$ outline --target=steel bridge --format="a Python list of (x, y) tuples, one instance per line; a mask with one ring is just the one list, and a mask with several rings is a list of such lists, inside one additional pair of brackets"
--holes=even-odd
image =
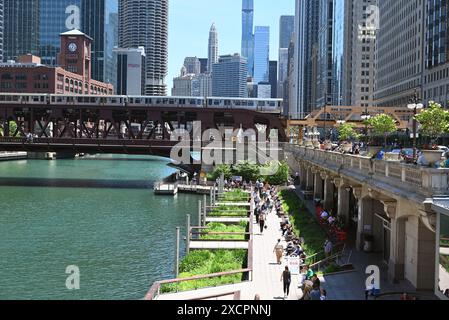
[[(183, 128), (190, 132), (193, 130), (193, 123), (197, 121), (201, 123), (201, 134), (210, 129), (216, 129), (224, 133), (224, 128), (257, 130), (261, 126), (267, 129), (267, 134), (274, 129), (278, 130), (280, 142), (287, 142), (286, 135), (279, 112), (275, 110), (261, 110), (257, 108), (246, 108), (242, 106), (188, 106), (152, 104), (137, 104), (127, 103), (120, 105), (92, 100), (72, 100), (70, 104), (59, 100), (39, 99), (24, 101), (12, 100), (8, 101), (0, 100), (0, 151), (60, 152), (77, 153), (106, 153), (147, 154), (168, 157), (172, 148), (178, 141), (173, 138), (172, 134), (175, 129)], [(34, 138), (30, 139), (30, 133)]]

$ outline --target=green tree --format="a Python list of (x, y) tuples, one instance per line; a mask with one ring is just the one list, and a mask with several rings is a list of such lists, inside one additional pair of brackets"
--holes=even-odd
[[(13, 136), (17, 129), (17, 123), (13, 121), (10, 121), (9, 124), (9, 136)], [(4, 135), (4, 132), (3, 128), (0, 128), (0, 135)], [(20, 136), (20, 133), (18, 133), (18, 136)]]
[(272, 162), (266, 165), (266, 169), (267, 168), (273, 169), (274, 172), (277, 166), (277, 170), (275, 174), (264, 177), (266, 181), (267, 182), (272, 185), (281, 185), (287, 182), (289, 177), (290, 170), (288, 164), (285, 162), (281, 162), (275, 161), (277, 162)]
[(414, 118), (421, 124), (421, 130), (422, 134), (431, 138), (433, 143), (442, 135), (449, 132), (449, 112), (443, 109), (441, 105), (432, 101), (431, 101), (428, 108), (422, 111)]
[(355, 124), (349, 123), (344, 123), (346, 124), (342, 124), (338, 129), (339, 137), (340, 141), (347, 141), (353, 138), (355, 139), (359, 139), (360, 138), (360, 134), (357, 133), (355, 129)]
[(225, 164), (221, 164), (223, 165), (219, 165), (215, 168), (210, 177), (213, 180), (215, 180), (221, 177), (222, 173), (223, 174), (225, 179), (231, 179), (232, 177), (232, 170), (230, 166)]
[(244, 181), (255, 181), (259, 178), (260, 174), (259, 166), (255, 164), (246, 161), (240, 163), (235, 166), (234, 167), (232, 171), (235, 176), (240, 176), (242, 177)]
[(382, 135), (384, 138), (384, 146), (386, 149), (387, 145), (387, 141), (388, 135), (389, 135), (397, 131), (397, 126), (396, 122), (390, 115), (386, 114), (383, 113), (369, 119), (368, 123), (372, 128), (375, 133), (375, 134)]

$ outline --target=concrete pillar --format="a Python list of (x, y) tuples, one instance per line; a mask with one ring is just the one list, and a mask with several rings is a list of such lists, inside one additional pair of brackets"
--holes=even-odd
[(434, 290), (435, 280), (435, 265), (436, 237), (435, 233), (428, 229), (421, 219), (419, 220), (418, 239), (418, 247), (417, 268), (418, 266), (417, 275), (417, 290)]
[(346, 223), (348, 223), (349, 219), (349, 213), (350, 191), (348, 191), (349, 187), (345, 185), (340, 181), (339, 180), (340, 184), (336, 184), (338, 187), (338, 216), (340, 216), (344, 217)]
[(300, 168), (300, 184), (301, 190), (306, 190), (307, 184), (307, 168), (303, 165), (301, 165)]
[(325, 180), (324, 187), (324, 208), (327, 210), (331, 210), (333, 206), (333, 201), (334, 185), (332, 180), (330, 176), (326, 176), (324, 180)]
[(307, 168), (307, 178), (306, 187), (306, 191), (313, 191), (314, 189), (314, 173), (312, 172), (312, 168), (308, 167), (310, 168)]
[(390, 250), (389, 273), (389, 277), (393, 282), (404, 280), (405, 278), (404, 268), (405, 264), (405, 223), (406, 219), (391, 219), (391, 233)]
[(322, 199), (324, 194), (323, 185), (323, 181), (321, 177), (321, 175), (317, 170), (314, 174), (314, 199)]
[(357, 232), (356, 249), (360, 251), (364, 250), (363, 249), (363, 234), (365, 233), (365, 229), (364, 229), (366, 224), (367, 216), (372, 216), (372, 210), (371, 199), (369, 198), (360, 198), (359, 201), (359, 222), (357, 226)]

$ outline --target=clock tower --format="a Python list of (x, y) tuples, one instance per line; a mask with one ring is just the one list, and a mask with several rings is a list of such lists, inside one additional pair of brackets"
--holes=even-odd
[(60, 66), (64, 69), (70, 72), (81, 75), (85, 81), (89, 82), (91, 78), (91, 48), (92, 38), (78, 30), (72, 30), (67, 32), (60, 34), (61, 40), (61, 50), (58, 61)]

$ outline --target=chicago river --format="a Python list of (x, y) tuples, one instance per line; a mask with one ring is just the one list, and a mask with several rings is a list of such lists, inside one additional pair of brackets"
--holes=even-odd
[[(185, 226), (186, 213), (196, 217), (199, 196), (180, 194), (175, 197), (154, 196), (152, 189), (153, 183), (175, 172), (167, 166), (168, 160), (162, 158), (108, 155), (78, 159), (49, 161), (31, 160), (0, 162), (0, 299), (142, 299), (154, 281), (173, 277), (173, 267), (175, 235), (175, 226)], [(66, 287), (66, 268), (71, 264), (80, 268), (80, 290), (69, 291)]]

